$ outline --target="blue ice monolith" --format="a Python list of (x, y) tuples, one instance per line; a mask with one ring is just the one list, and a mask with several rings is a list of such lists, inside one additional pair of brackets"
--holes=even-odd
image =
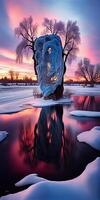
[(61, 85), (64, 72), (64, 65), (62, 55), (62, 46), (61, 41), (59, 36), (52, 34), (50, 35), (48, 35), (42, 36), (36, 39), (35, 44), (35, 52), (36, 50), (35, 56), (37, 64), (36, 68), (38, 76), (38, 81), (40, 85), (40, 87), (44, 97), (54, 93), (55, 89), (56, 91), (57, 86)]

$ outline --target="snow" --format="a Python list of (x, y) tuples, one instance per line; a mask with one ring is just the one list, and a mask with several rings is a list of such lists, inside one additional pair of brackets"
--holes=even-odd
[[(51, 99), (49, 100), (45, 100), (42, 98), (34, 98), (33, 95), (31, 95), (28, 97), (21, 98), (22, 96), (22, 94), (21, 94), (21, 96), (19, 91), (19, 95), (14, 96), (14, 97), (12, 96), (11, 100), (10, 97), (4, 98), (4, 99), (2, 102), (2, 98), (0, 98), (1, 99), (0, 110), (0, 114), (11, 113), (21, 111), (27, 109), (32, 109), (34, 107), (42, 107), (54, 105), (61, 104), (71, 104), (73, 102), (72, 99), (68, 98), (63, 98), (59, 100), (55, 101)], [(3, 102), (5, 99), (5, 101), (3, 104)], [(21, 91), (21, 93), (22, 93), (24, 92)], [(10, 99), (8, 100), (7, 98), (8, 98)]]
[(94, 148), (98, 150), (100, 150), (100, 126), (98, 126), (91, 129), (91, 130), (80, 133), (77, 137), (78, 141), (83, 142), (85, 142), (90, 145)]
[[(78, 177), (74, 179), (69, 181), (65, 181), (59, 182), (48, 181), (44, 179), (42, 182), (40, 177), (40, 183), (39, 180), (39, 176), (38, 178), (38, 182), (34, 185), (31, 186), (27, 189), (17, 193), (8, 195), (0, 198), (0, 200), (20, 200), (18, 199), (25, 200), (34, 200), (32, 199), (39, 200), (56, 200), (54, 199), (61, 200), (76, 200), (74, 199), (81, 200), (89, 200), (87, 199), (95, 200), (99, 200), (100, 198), (99, 186), (100, 184), (100, 158), (98, 158), (95, 160), (87, 166), (84, 172)], [(27, 184), (30, 182), (34, 184), (35, 181), (34, 180), (36, 175), (30, 175), (23, 179), (22, 185), (20, 181), (19, 184), (20, 182), (19, 186)], [(33, 182), (32, 180), (33, 178)]]
[(49, 100), (45, 100), (42, 98), (38, 98), (36, 99), (32, 102), (32, 106), (37, 107), (42, 107), (54, 105), (61, 104), (70, 104), (74, 101), (70, 98), (62, 98), (58, 100), (55, 101), (51, 99)]
[(8, 133), (5, 131), (0, 131), (0, 143), (2, 141), (7, 137)]
[(79, 117), (100, 117), (100, 112), (94, 111), (89, 111), (83, 110), (85, 111), (81, 110), (73, 110), (75, 111), (71, 111), (70, 114), (71, 115)]
[(17, 187), (29, 185), (36, 184), (36, 183), (45, 181), (47, 180), (41, 177), (37, 177), (39, 176), (36, 174), (31, 174), (29, 175), (28, 175), (16, 183), (15, 186), (17, 186)]
[(53, 93), (56, 89), (58, 85), (61, 85), (63, 75), (64, 71), (64, 65), (62, 57), (62, 47), (60, 37), (56, 35), (52, 34), (51, 35), (47, 35), (41, 36), (37, 39), (36, 38), (35, 45), (35, 51), (36, 51), (35, 55), (37, 63), (36, 70), (37, 68), (38, 78), (39, 84), (42, 92), (43, 94), (43, 96), (47, 96)]
[(76, 85), (72, 86), (73, 85), (69, 86), (65, 86), (65, 90), (64, 90), (65, 92), (67, 88), (68, 89), (70, 90), (72, 94), (78, 96), (76, 95), (80, 96), (78, 95), (83, 96), (100, 96), (100, 85), (96, 85), (93, 87), (85, 87), (77, 85), (75, 86)]
[[(33, 94), (34, 92), (34, 95), (40, 94), (40, 90), (39, 86), (4, 86), (0, 85), (0, 113), (9, 113), (16, 112), (30, 108), (32, 108), (32, 106), (37, 107), (41, 107), (46, 106), (60, 104), (58, 103), (65, 104), (63, 103), (68, 104), (72, 102), (72, 99), (68, 98), (70, 99), (65, 98), (67, 99), (64, 98), (58, 101), (49, 100), (45, 100), (37, 98), (34, 98)], [(88, 90), (88, 95), (100, 95), (100, 86), (96, 86), (93, 88), (84, 88), (81, 86), (64, 86), (64, 93), (69, 90), (70, 91), (75, 95), (80, 95), (80, 92), (84, 91), (82, 95), (87, 95), (86, 91), (87, 92)], [(96, 112), (94, 112), (90, 113), (91, 117), (93, 115), (98, 115), (100, 116), (99, 112), (95, 113)], [(83, 115), (84, 112), (82, 110), (81, 114)], [(76, 114), (76, 110), (74, 114), (75, 116)], [(79, 114), (78, 115), (79, 117)]]
[(45, 100), (42, 98), (38, 98), (30, 97), (28, 98), (22, 99), (16, 100), (16, 101), (12, 103), (12, 102), (4, 104), (5, 105), (0, 105), (0, 114), (11, 113), (21, 111), (27, 109), (32, 109), (34, 107), (42, 107), (55, 105), (60, 104), (71, 104), (73, 102), (72, 99), (68, 98), (63, 98), (59, 100), (56, 100), (56, 101), (49, 99), (51, 100)]

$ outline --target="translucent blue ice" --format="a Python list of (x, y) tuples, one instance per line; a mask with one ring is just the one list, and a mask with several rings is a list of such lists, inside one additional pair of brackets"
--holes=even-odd
[(47, 96), (51, 94), (56, 90), (57, 86), (61, 84), (63, 76), (64, 70), (64, 65), (62, 55), (62, 46), (61, 41), (59, 36), (52, 34), (51, 35), (47, 35), (39, 37), (35, 42), (35, 46), (36, 54), (35, 54), (37, 65), (36, 67), (38, 75), (38, 79), (40, 86), (41, 89), (44, 96)]

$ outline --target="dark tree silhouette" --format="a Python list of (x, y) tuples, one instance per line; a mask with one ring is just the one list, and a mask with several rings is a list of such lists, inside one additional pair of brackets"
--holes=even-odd
[(19, 75), (19, 72), (16, 71), (15, 73), (15, 77), (18, 82)]
[(13, 70), (11, 70), (8, 72), (11, 80), (12, 82), (14, 80), (14, 76), (15, 74)]
[(34, 61), (34, 68), (35, 74), (37, 74), (36, 69), (35, 51), (34, 47), (34, 43), (36, 38), (37, 32), (37, 26), (38, 28), (37, 24), (33, 24), (33, 20), (31, 16), (30, 17), (26, 19), (25, 17), (22, 22), (21, 21), (19, 25), (16, 29), (15, 27), (15, 33), (19, 38), (20, 36), (22, 40), (21, 41), (19, 44), (16, 49), (16, 53), (17, 57), (16, 56), (16, 61), (20, 63), (21, 61), (22, 63), (23, 55), (24, 54), (28, 55), (28, 53), (31, 48), (33, 55), (33, 57), (32, 57)]
[(76, 72), (75, 73), (76, 77), (80, 77), (84, 78), (87, 83), (91, 84), (91, 86), (94, 86), (94, 83), (98, 82), (100, 79), (100, 64), (93, 65), (91, 64), (89, 59), (87, 58), (85, 58), (78, 63), (78, 68)]

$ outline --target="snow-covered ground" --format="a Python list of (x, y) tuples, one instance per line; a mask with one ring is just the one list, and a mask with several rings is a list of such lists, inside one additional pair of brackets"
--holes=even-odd
[(100, 85), (96, 85), (95, 87), (90, 87), (76, 86), (65, 86), (65, 90), (68, 89), (75, 95), (79, 95), (82, 96), (80, 95), (85, 96), (100, 96)]
[(91, 130), (80, 133), (77, 137), (77, 138), (80, 142), (84, 142), (88, 144), (94, 148), (100, 151), (100, 126), (98, 126), (91, 129)]
[[(23, 179), (25, 180), (20, 181), (19, 184), (17, 182), (17, 186), (20, 185), (18, 186), (24, 185), (29, 183), (33, 184), (36, 183), (36, 184), (31, 186), (27, 189), (17, 193), (8, 195), (0, 198), (0, 200), (20, 200), (18, 199), (25, 200), (56, 200), (54, 199), (61, 200), (76, 200), (74, 199), (81, 200), (90, 200), (88, 199), (95, 200), (100, 200), (100, 194), (99, 190), (100, 182), (100, 158), (97, 158), (97, 159), (88, 165), (85, 170), (79, 177), (69, 181), (58, 182), (48, 181), (40, 178), (35, 175), (30, 175), (25, 178)], [(31, 178), (31, 182), (30, 180)], [(37, 184), (36, 182), (37, 180)]]
[[(32, 108), (32, 106), (37, 107), (41, 107), (45, 106), (58, 104), (60, 103), (64, 104), (65, 103), (70, 103), (73, 101), (70, 99), (63, 99), (59, 101), (47, 100), (40, 99), (36, 98), (33, 97), (33, 93), (36, 94), (40, 94), (40, 91), (39, 86), (4, 86), (0, 85), (0, 113), (6, 113), (15, 112), (29, 108)], [(100, 86), (95, 86), (94, 88), (79, 86), (64, 86), (64, 92), (65, 94), (68, 92), (72, 93), (74, 95), (82, 95), (99, 96), (100, 94)]]
[[(18, 187), (30, 184), (33, 186), (28, 187), (28, 189), (22, 191), (17, 193), (1, 197), (0, 200), (20, 200), (18, 199), (25, 200), (56, 200), (54, 199), (61, 200), (75, 200), (73, 199), (82, 200), (89, 200), (87, 199), (96, 200), (100, 200), (100, 158), (98, 158), (88, 165), (83, 173), (78, 177), (72, 180), (66, 181), (57, 182), (55, 181), (49, 181), (43, 178), (37, 176), (37, 174), (31, 174), (27, 176), (15, 184)], [(100, 149), (100, 127), (95, 127), (90, 131), (82, 133), (78, 136), (79, 141), (84, 141), (86, 142), (94, 148), (96, 149)]]

